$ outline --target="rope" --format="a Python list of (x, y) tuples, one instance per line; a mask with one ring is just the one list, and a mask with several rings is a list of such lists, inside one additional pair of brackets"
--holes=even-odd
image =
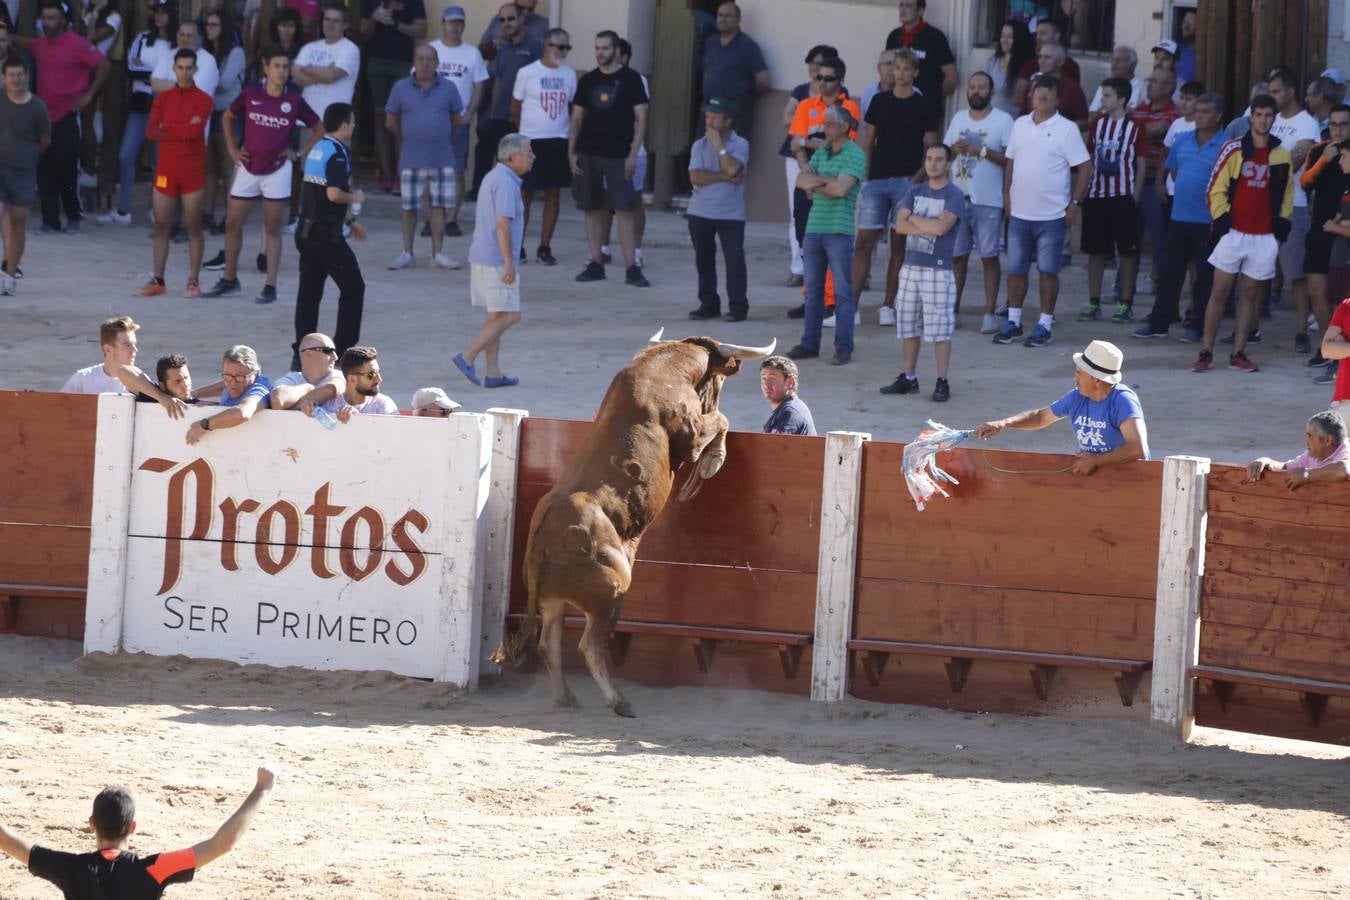
[(998, 466), (989, 461), (988, 456), (989, 451), (981, 450), (981, 460), (985, 466), (1000, 473), (1016, 475), (1038, 475), (1061, 474), (1072, 470), (1073, 463), (1060, 468), (1044, 470), (1039, 469), (1033, 470), (1011, 469)]

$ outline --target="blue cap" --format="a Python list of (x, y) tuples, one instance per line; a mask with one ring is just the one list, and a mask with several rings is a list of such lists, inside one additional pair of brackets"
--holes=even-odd
[(441, 17), (443, 21), (455, 21), (466, 22), (467, 20), (464, 7), (455, 5), (446, 7), (443, 11)]

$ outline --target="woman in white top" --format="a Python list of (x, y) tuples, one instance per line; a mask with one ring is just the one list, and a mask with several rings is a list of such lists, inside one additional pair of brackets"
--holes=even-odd
[(119, 153), (119, 188), (115, 208), (99, 218), (100, 223), (130, 225), (130, 213), (138, 158), (145, 141), (145, 130), (154, 95), (149, 76), (161, 58), (173, 53), (178, 25), (177, 4), (161, 0), (151, 3), (151, 27), (134, 38), (127, 51), (126, 62), (130, 87), (130, 100)]
[(1016, 118), (1019, 114), (1013, 95), (1020, 70), (1027, 60), (1035, 56), (1035, 41), (1025, 24), (1014, 19), (1008, 19), (1002, 26), (998, 42), (984, 69), (993, 81), (995, 89), (992, 100), (993, 106)]
[(221, 124), (222, 114), (241, 92), (246, 62), (243, 48), (236, 43), (236, 30), (231, 16), (222, 8), (208, 13), (205, 18), (205, 46), (215, 58), (220, 75), (214, 98), (214, 110), (211, 121), (207, 153), (207, 175), (203, 212), (203, 225), (208, 228), (213, 224), (215, 201), (225, 179), (233, 173), (234, 165), (229, 155)]

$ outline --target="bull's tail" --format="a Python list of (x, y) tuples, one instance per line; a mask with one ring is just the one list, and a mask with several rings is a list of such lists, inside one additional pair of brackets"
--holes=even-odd
[(527, 590), (527, 611), (521, 626), (517, 631), (504, 633), (502, 643), (490, 657), (491, 661), (517, 671), (523, 669), (537, 650), (540, 626), (540, 620), (537, 585), (538, 577), (536, 567), (530, 564), (531, 555), (527, 547), (526, 565), (523, 566)]

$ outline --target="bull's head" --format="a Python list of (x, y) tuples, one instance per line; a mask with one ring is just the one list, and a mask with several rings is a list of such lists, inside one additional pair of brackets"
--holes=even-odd
[[(764, 347), (749, 347), (716, 341), (708, 337), (690, 337), (681, 341), (699, 346), (707, 350), (709, 357), (708, 371), (696, 386), (704, 412), (709, 412), (717, 408), (720, 400), (720, 392), (725, 378), (738, 372), (743, 361), (762, 359), (772, 355), (776, 346), (776, 339)], [(649, 346), (682, 342), (662, 340), (664, 327), (649, 339)]]

